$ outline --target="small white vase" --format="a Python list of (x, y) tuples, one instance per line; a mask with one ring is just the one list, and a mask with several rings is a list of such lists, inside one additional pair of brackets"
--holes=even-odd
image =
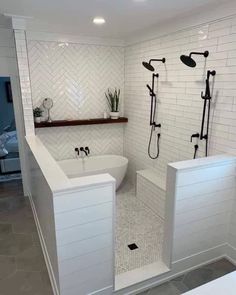
[(111, 119), (118, 119), (119, 117), (119, 112), (110, 112), (110, 115)]
[(34, 119), (35, 123), (40, 123), (41, 121), (41, 117), (35, 117)]

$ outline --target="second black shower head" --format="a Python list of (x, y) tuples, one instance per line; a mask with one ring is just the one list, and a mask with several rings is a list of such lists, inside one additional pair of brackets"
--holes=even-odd
[(209, 53), (208, 51), (203, 51), (205, 52), (192, 52), (188, 55), (182, 55), (180, 56), (180, 60), (186, 65), (190, 67), (196, 67), (196, 63), (194, 59), (193, 60), (192, 55), (203, 55), (205, 58), (208, 57)]
[(196, 62), (189, 56), (185, 55), (181, 55), (180, 59), (181, 59), (182, 62), (186, 65), (190, 67), (194, 67), (196, 66)]

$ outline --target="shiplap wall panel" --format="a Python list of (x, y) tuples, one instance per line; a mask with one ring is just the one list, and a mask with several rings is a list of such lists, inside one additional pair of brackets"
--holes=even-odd
[(81, 194), (77, 192), (71, 192), (69, 196), (65, 197), (58, 198), (57, 201), (54, 206), (55, 213), (58, 214), (68, 211), (70, 211), (94, 205), (94, 196), (95, 194), (96, 196), (96, 205), (103, 204), (103, 203), (112, 202), (112, 196), (110, 192), (110, 188), (109, 187), (105, 187), (103, 188), (94, 188), (94, 195), (92, 195), (91, 195), (90, 191), (86, 190)]
[(55, 214), (56, 228), (57, 229), (63, 229), (71, 227), (76, 225), (83, 224), (97, 220), (104, 218), (111, 218), (112, 216), (112, 202), (107, 202), (103, 204), (94, 205), (89, 207), (85, 207), (78, 209), (72, 210), (58, 214)]
[(58, 266), (59, 271), (61, 295), (74, 294), (88, 294), (94, 291), (109, 287), (113, 285), (113, 217), (113, 199), (114, 187), (110, 184), (86, 188), (57, 195), (54, 199), (55, 226), (57, 242)]
[[(177, 170), (176, 174), (175, 203), (174, 241), (173, 252), (173, 261), (178, 261), (187, 257), (227, 243), (229, 241), (230, 229), (230, 224), (232, 216), (232, 209), (235, 203), (235, 186), (236, 188), (235, 175), (236, 161), (232, 158), (225, 162), (217, 162), (212, 161), (212, 165), (206, 164), (201, 166), (189, 169)], [(209, 162), (212, 160), (209, 157)], [(185, 163), (190, 163), (190, 160)]]
[(104, 218), (106, 219), (96, 220), (96, 222), (93, 222), (81, 225), (74, 226), (72, 227), (57, 231), (57, 242), (59, 246), (62, 246), (68, 243), (71, 243), (77, 241), (86, 239), (92, 237), (90, 236), (95, 236), (109, 232), (112, 232), (112, 223), (110, 218)]
[(100, 234), (91, 238), (88, 238), (81, 241), (72, 242), (62, 246), (58, 246), (58, 253), (59, 261), (62, 261), (68, 259), (72, 259), (72, 258), (81, 256), (90, 252), (93, 252), (98, 250), (99, 249), (104, 248), (109, 246), (112, 247), (112, 242), (111, 238), (112, 234), (111, 232), (103, 234)]

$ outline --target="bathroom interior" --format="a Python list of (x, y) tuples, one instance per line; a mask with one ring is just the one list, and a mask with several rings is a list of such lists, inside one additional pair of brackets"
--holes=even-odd
[(0, 77), (0, 107), (1, 111), (0, 124), (0, 183), (10, 179), (18, 179), (21, 177), (20, 170), (20, 164), (18, 143), (17, 139), (16, 128), (12, 95), (10, 77)]
[[(195, 3), (184, 0), (159, 2), (152, 0), (135, 0), (111, 2), (107, 0), (57, 2), (15, 1), (0, 3), (0, 83), (11, 84), (11, 101), (2, 94), (0, 98), (0, 162), (2, 167), (10, 155), (14, 155), (15, 162), (9, 166), (12, 171), (6, 171), (4, 181), (22, 178), (23, 194), (29, 200), (50, 283), (50, 290), (41, 294), (68, 295), (97, 294), (101, 295), (148, 294), (210, 294), (214, 293), (191, 293), (190, 288), (171, 285), (172, 291), (157, 289), (150, 290), (199, 267), (225, 259), (236, 269), (236, 217), (235, 182), (236, 160), (236, 37), (236, 1), (204, 0)], [(14, 275), (2, 282), (6, 295), (15, 294), (8, 291), (9, 285), (14, 285)], [(13, 118), (2, 109), (2, 101), (13, 110)], [(0, 210), (0, 225), (6, 222), (6, 214)], [(34, 283), (29, 291), (22, 287), (21, 294), (33, 294)], [(5, 254), (0, 245), (0, 256)]]

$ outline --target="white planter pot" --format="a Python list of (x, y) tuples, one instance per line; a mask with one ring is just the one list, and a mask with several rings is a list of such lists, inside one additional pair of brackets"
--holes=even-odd
[(35, 117), (34, 119), (35, 123), (40, 123), (41, 121), (41, 117)]
[(118, 119), (119, 117), (119, 112), (110, 112), (110, 115), (111, 119)]

